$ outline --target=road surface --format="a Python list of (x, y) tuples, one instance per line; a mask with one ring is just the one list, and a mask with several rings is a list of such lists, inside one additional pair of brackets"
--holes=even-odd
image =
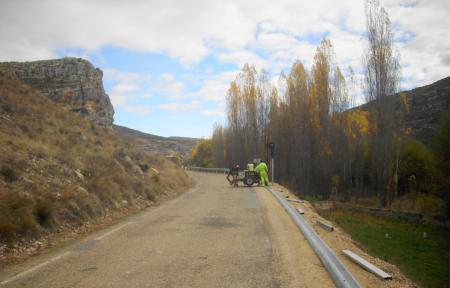
[(263, 188), (232, 188), (226, 183), (224, 175), (195, 173), (189, 173), (197, 182), (197, 186), (179, 197), (156, 207), (152, 207), (109, 228), (90, 235), (69, 246), (34, 257), (25, 263), (11, 267), (0, 273), (0, 287), (178, 287), (334, 287), (330, 277), (293, 222), (267, 190)]

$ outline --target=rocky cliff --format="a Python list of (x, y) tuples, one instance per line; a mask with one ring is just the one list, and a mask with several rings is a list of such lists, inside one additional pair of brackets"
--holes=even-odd
[(111, 128), (113, 122), (114, 110), (109, 98), (104, 90), (102, 80), (103, 72), (99, 69), (94, 67), (89, 61), (78, 58), (63, 58), (63, 59), (28, 62), (8, 62), (0, 63), (0, 69), (9, 74), (13, 74), (21, 80), (33, 88), (54, 101), (66, 105), (70, 110), (78, 113), (88, 118), (98, 124)]

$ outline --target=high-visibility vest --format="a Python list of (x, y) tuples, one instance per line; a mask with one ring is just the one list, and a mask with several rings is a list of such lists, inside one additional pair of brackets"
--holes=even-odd
[(263, 162), (260, 163), (260, 165), (259, 163), (255, 169), (258, 173), (261, 173), (263, 171), (268, 172), (268, 168), (266, 164)]

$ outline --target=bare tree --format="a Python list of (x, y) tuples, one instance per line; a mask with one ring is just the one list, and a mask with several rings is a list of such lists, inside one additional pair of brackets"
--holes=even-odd
[(399, 62), (393, 50), (393, 37), (391, 29), (391, 24), (388, 14), (380, 5), (378, 0), (367, 0), (365, 5), (366, 15), (366, 21), (368, 36), (368, 48), (364, 58), (365, 70), (365, 89), (367, 101), (373, 101), (375, 108), (371, 113), (371, 120), (374, 124), (374, 130), (371, 138), (372, 156), (371, 160), (372, 166), (372, 177), (375, 189), (379, 192), (379, 196), (382, 206), (389, 205), (389, 199), (393, 189), (393, 157), (392, 152), (395, 145), (393, 132), (394, 118), (394, 106), (392, 101), (389, 101), (388, 96), (393, 95), (397, 92), (397, 88), (399, 75)]

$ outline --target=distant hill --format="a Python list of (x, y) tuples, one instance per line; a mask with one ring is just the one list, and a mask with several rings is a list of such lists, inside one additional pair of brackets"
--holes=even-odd
[(414, 138), (418, 139), (427, 144), (431, 142), (439, 126), (442, 115), (450, 109), (450, 76), (428, 85), (420, 87), (404, 92), (408, 97), (409, 111), (405, 117), (406, 127), (411, 129), (411, 133)]
[[(409, 111), (405, 114), (405, 127), (410, 129), (412, 137), (426, 144), (430, 144), (435, 134), (440, 122), (442, 115), (450, 109), (450, 76), (430, 84), (407, 91), (400, 92), (407, 95)], [(353, 109), (361, 109), (365, 110), (370, 108), (373, 104), (370, 102)], [(392, 98), (398, 101), (398, 97)]]
[(198, 141), (199, 139), (194, 138), (182, 137), (163, 137), (151, 134), (149, 134), (122, 126), (114, 125), (114, 129), (118, 135), (122, 137), (124, 141), (132, 143), (139, 147), (144, 149), (161, 155), (168, 156), (172, 156), (176, 154), (180, 156), (184, 159), (188, 159), (192, 150)]

